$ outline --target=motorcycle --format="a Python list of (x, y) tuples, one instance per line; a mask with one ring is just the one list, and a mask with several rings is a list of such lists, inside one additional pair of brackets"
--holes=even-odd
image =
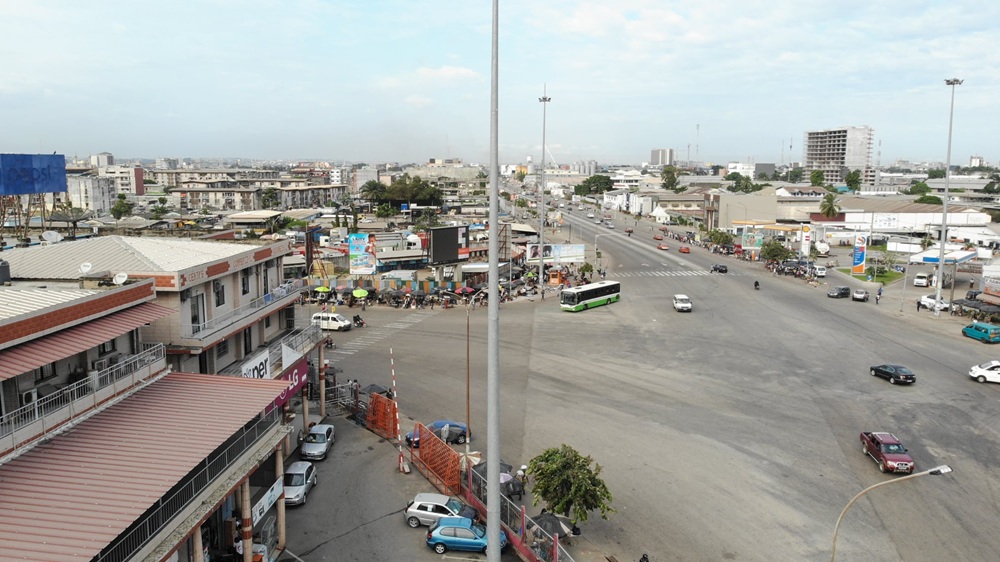
[(331, 338), (327, 337), (324, 342), (324, 347), (327, 349), (336, 349), (336, 345)]
[(755, 281), (754, 284), (755, 291), (760, 289), (760, 286), (759, 281)]
[(366, 327), (367, 323), (362, 319), (360, 315), (354, 315), (353, 318), (353, 325), (360, 328), (362, 327)]

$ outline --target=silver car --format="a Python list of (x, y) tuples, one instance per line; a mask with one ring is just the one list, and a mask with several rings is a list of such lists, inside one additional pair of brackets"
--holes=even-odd
[(412, 528), (416, 528), (422, 525), (430, 525), (443, 517), (450, 517), (455, 516), (466, 517), (475, 520), (478, 515), (473, 507), (464, 504), (459, 500), (445, 495), (434, 493), (419, 493), (408, 503), (404, 513), (405, 522)]
[(285, 505), (300, 505), (305, 503), (309, 492), (318, 482), (315, 468), (312, 463), (303, 461), (297, 461), (288, 466), (285, 470), (284, 475), (284, 483)]
[(318, 424), (311, 427), (309, 431), (305, 436), (299, 448), (299, 458), (305, 460), (325, 460), (335, 441), (335, 426), (327, 424)]

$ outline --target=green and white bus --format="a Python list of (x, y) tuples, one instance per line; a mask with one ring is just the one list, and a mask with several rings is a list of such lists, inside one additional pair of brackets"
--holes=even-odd
[(616, 281), (601, 281), (571, 288), (563, 289), (560, 294), (560, 300), (561, 308), (566, 311), (578, 311), (618, 301), (620, 297), (620, 283)]

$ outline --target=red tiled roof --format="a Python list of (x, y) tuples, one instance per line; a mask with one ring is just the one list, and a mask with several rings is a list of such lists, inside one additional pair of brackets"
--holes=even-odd
[(38, 561), (91, 560), (219, 446), (270, 404), (287, 387), (287, 381), (172, 372), (126, 399), (89, 418), (76, 427), (0, 467), (0, 559)]
[(175, 310), (147, 302), (74, 327), (63, 330), (39, 339), (22, 344), (0, 352), (0, 381), (9, 379), (60, 359), (66, 358), (91, 349), (114, 338), (160, 318), (176, 313)]

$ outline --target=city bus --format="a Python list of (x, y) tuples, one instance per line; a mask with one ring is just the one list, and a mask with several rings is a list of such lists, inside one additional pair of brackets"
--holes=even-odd
[(560, 294), (560, 304), (562, 309), (566, 311), (578, 311), (618, 301), (620, 297), (620, 283), (616, 281), (601, 281), (571, 288), (563, 289)]

